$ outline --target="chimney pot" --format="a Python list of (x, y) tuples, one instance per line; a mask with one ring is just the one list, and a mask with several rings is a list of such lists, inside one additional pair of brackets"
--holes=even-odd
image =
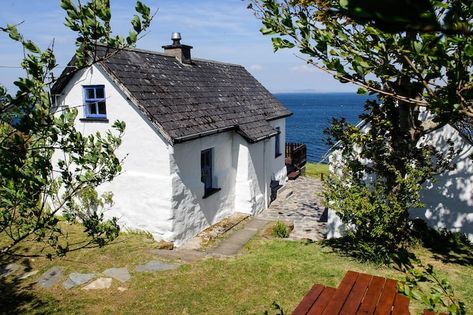
[(169, 45), (163, 46), (166, 55), (175, 57), (182, 63), (188, 64), (192, 64), (191, 56), (191, 52), (192, 46), (184, 45), (180, 42), (182, 38), (180, 33), (178, 32), (173, 32), (171, 38), (173, 42), (172, 45)]

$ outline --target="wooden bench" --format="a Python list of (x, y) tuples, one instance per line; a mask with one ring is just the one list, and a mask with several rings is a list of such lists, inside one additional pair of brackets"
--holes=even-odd
[(397, 292), (397, 282), (394, 280), (351, 271), (348, 271), (337, 289), (317, 284), (316, 283), (292, 313), (294, 315), (313, 315), (317, 314), (330, 315), (344, 314), (347, 315), (355, 314), (398, 315), (409, 315), (409, 298)]

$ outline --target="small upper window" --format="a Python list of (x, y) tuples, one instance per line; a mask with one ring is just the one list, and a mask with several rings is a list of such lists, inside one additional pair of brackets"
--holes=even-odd
[(280, 127), (279, 127), (274, 128), (278, 131), (278, 133), (275, 137), (275, 158), (279, 157), (281, 155), (280, 140)]
[(102, 85), (98, 85), (94, 86), (83, 86), (84, 92), (84, 110), (86, 118), (106, 118), (106, 110), (105, 87)]

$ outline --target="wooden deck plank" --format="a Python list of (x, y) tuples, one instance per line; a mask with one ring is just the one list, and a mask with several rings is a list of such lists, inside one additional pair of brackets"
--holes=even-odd
[(336, 291), (336, 289), (331, 287), (326, 287), (318, 299), (312, 306), (307, 314), (308, 315), (318, 315), (322, 314), (325, 309)]
[(356, 314), (357, 310), (358, 310), (370, 284), (374, 276), (368, 274), (360, 273), (345, 303), (340, 312), (340, 315), (351, 315)]
[(338, 314), (342, 308), (344, 304), (358, 277), (359, 273), (351, 271), (348, 271), (337, 289), (331, 300), (322, 314), (327, 315), (331, 315)]
[(385, 284), (386, 279), (378, 276), (373, 276), (372, 280), (360, 307), (356, 315), (370, 315), (374, 314), (377, 305)]
[(392, 308), (397, 291), (397, 283), (396, 281), (391, 279), (387, 279), (384, 286), (383, 291), (381, 295), (377, 306), (375, 311), (375, 315), (387, 315), (391, 314)]
[(394, 306), (392, 311), (392, 315), (409, 315), (409, 305), (410, 301), (408, 297), (405, 296), (398, 293), (396, 296), (394, 303)]
[(316, 301), (324, 290), (325, 286), (319, 284), (315, 284), (302, 300), (293, 312), (292, 315), (306, 315), (308, 311)]

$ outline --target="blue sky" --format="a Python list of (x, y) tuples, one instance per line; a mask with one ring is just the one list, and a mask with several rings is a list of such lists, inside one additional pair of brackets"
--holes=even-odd
[[(178, 31), (182, 33), (183, 43), (194, 46), (192, 54), (196, 57), (240, 64), (244, 66), (272, 92), (283, 92), (307, 90), (318, 92), (349, 92), (357, 90), (352, 86), (338, 83), (330, 76), (309, 66), (294, 56), (295, 51), (284, 51), (273, 53), (270, 38), (259, 34), (260, 23), (246, 7), (248, 2), (240, 0), (143, 0), (154, 10), (159, 10), (148, 35), (137, 44), (139, 48), (162, 51), (161, 46), (170, 43), (171, 32)], [(0, 13), (0, 25), (25, 21), (19, 28), (25, 37), (33, 40), (45, 48), (55, 39), (55, 50), (59, 65), (64, 66), (71, 57), (74, 49), (74, 33), (63, 26), (65, 14), (59, 6), (59, 0), (2, 0), (2, 9)], [(22, 50), (6, 36), (0, 33), (0, 83), (12, 89), (12, 82), (20, 75), (19, 69), (6, 68), (3, 66), (19, 66), (22, 54)], [(134, 11), (134, 0), (111, 0), (112, 10), (112, 26), (115, 33), (126, 34), (130, 28), (130, 21)]]

